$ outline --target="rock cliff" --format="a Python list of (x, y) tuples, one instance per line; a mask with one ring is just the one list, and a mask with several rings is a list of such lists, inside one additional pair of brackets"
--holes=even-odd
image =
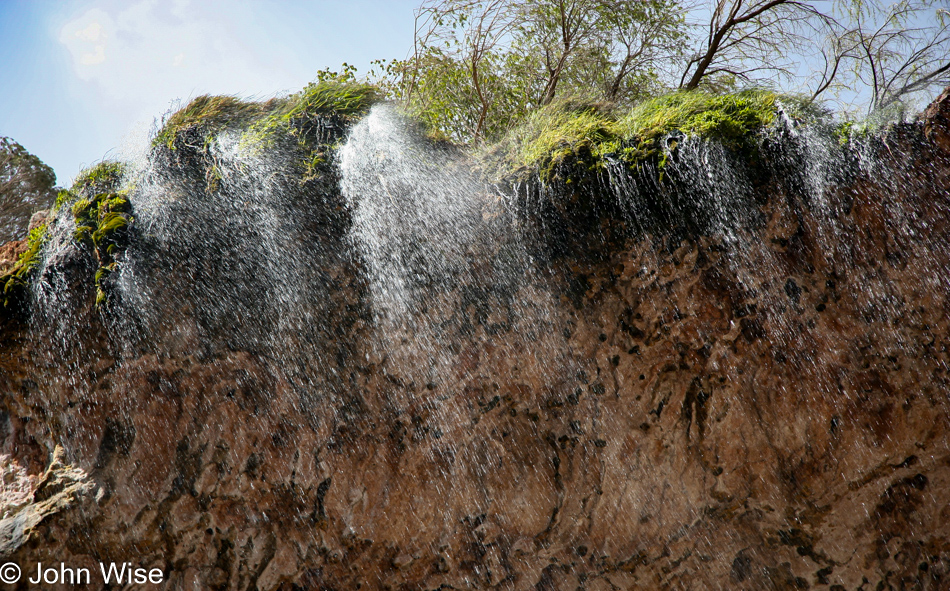
[[(120, 277), (108, 302), (97, 306), (94, 248), (73, 244), (46, 261), (42, 277), (71, 296), (0, 319), (0, 434), (4, 461), (0, 555), (34, 574), (37, 563), (90, 568), (97, 586), (100, 561), (162, 569), (166, 589), (817, 589), (950, 589), (950, 166), (947, 92), (919, 122), (892, 127), (840, 162), (874, 162), (822, 173), (837, 180), (814, 197), (813, 153), (764, 152), (744, 183), (744, 218), (727, 227), (686, 217), (665, 229), (592, 202), (617, 189), (600, 173), (580, 170), (571, 183), (513, 187), (527, 204), (513, 214), (525, 240), (478, 255), (460, 280), (428, 280), (399, 322), (375, 312), (373, 261), (349, 238), (353, 212), (341, 196), (333, 157), (300, 189), (308, 198), (287, 206), (293, 232), (277, 237), (314, 254), (294, 262), (289, 283), (308, 286), (305, 315), (270, 317), (286, 296), (254, 267), (241, 266), (250, 257), (225, 241), (203, 243), (217, 258), (203, 258), (190, 244), (163, 244), (144, 223), (148, 202), (132, 200), (137, 225), (126, 256), (155, 261), (149, 315), (121, 312), (133, 296)], [(177, 149), (163, 191), (212, 181), (179, 164), (196, 153)], [(502, 262), (519, 247), (533, 268), (504, 272)], [(497, 204), (481, 194), (476, 218), (492, 221)], [(214, 234), (204, 216), (186, 229), (193, 238)], [(672, 168), (667, 181), (687, 188), (701, 182)], [(262, 234), (261, 228), (228, 227), (224, 235)], [(214, 280), (213, 298), (178, 291), (202, 290)], [(214, 156), (224, 186), (230, 170)], [(447, 151), (438, 167), (451, 167), (456, 156)]]

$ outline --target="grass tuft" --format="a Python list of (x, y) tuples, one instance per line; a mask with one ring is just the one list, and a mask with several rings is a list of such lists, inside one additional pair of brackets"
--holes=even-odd
[(183, 108), (168, 117), (161, 129), (153, 140), (152, 146), (164, 145), (171, 149), (175, 149), (176, 143), (183, 140), (189, 135), (203, 136), (207, 140), (212, 134), (230, 126), (249, 122), (272, 108), (280, 101), (276, 100), (264, 103), (246, 102), (232, 96), (218, 96), (204, 95), (196, 98)]
[(373, 105), (380, 100), (381, 94), (377, 86), (359, 82), (330, 79), (308, 84), (303, 90), (280, 100), (272, 111), (252, 123), (241, 138), (242, 147), (253, 152), (272, 146), (282, 137), (289, 138), (305, 153), (300, 165), (304, 171), (304, 180), (314, 176), (318, 167), (325, 161), (323, 138), (319, 137), (319, 120), (323, 118), (338, 118), (344, 123), (350, 123), (366, 114)]
[[(78, 174), (68, 192), (74, 195), (90, 197), (100, 193), (114, 191), (118, 189), (127, 170), (127, 166), (123, 163), (116, 161), (106, 160), (84, 170)], [(60, 192), (57, 202), (57, 206), (69, 200), (70, 195)]]
[(602, 104), (579, 104), (572, 101), (561, 101), (532, 113), (523, 124), (515, 129), (497, 146), (516, 170), (539, 168), (543, 178), (552, 174), (553, 167), (573, 155), (585, 155), (593, 158), (595, 162), (607, 153), (620, 149), (621, 130), (610, 106)]
[(679, 92), (649, 100), (635, 107), (620, 120), (624, 139), (637, 139), (641, 142), (653, 142), (675, 131), (721, 141), (734, 146), (741, 144), (752, 134), (773, 122), (775, 115), (775, 103), (778, 95), (772, 91), (750, 90), (734, 94), (716, 95), (699, 92)]
[(365, 115), (381, 97), (377, 86), (365, 83), (329, 80), (308, 84), (301, 92), (291, 95), (283, 107), (276, 114), (287, 122), (310, 118), (320, 115), (336, 115), (353, 118)]
[[(609, 159), (617, 159), (636, 166), (650, 158), (657, 158), (661, 168), (665, 160), (663, 139), (675, 133), (701, 137), (721, 142), (732, 148), (749, 146), (756, 133), (775, 120), (778, 95), (772, 91), (748, 90), (734, 94), (716, 95), (699, 92), (678, 92), (646, 101), (623, 113), (607, 104), (564, 101), (554, 103), (532, 114), (487, 153), (491, 173), (501, 176), (538, 173), (545, 182), (554, 174), (558, 165), (570, 158), (583, 162), (590, 168), (603, 167)], [(666, 150), (675, 150), (677, 144), (671, 141)]]
[(43, 247), (49, 239), (48, 232), (48, 223), (44, 223), (30, 231), (27, 240), (27, 250), (20, 255), (16, 263), (8, 273), (0, 277), (0, 283), (3, 287), (1, 295), (4, 308), (8, 307), (13, 300), (17, 291), (25, 289), (29, 282), (30, 275), (40, 262), (40, 256)]

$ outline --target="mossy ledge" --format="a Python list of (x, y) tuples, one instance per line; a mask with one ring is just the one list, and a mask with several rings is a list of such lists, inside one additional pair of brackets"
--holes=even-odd
[[(362, 117), (383, 96), (377, 87), (366, 83), (331, 79), (312, 83), (297, 93), (261, 102), (247, 101), (231, 96), (201, 96), (167, 117), (152, 141), (153, 154), (194, 172), (204, 179), (204, 190), (211, 195), (219, 190), (220, 174), (210, 147), (221, 132), (232, 131), (239, 134), (242, 149), (251, 154), (267, 150), (279, 150), (288, 152), (300, 185), (329, 173), (332, 150), (343, 137), (347, 128)], [(50, 240), (50, 231), (59, 215), (71, 215), (75, 223), (73, 241), (93, 255), (98, 263), (95, 278), (97, 305), (107, 301), (109, 280), (118, 267), (121, 254), (132, 239), (135, 229), (130, 193), (135, 192), (125, 163), (110, 160), (99, 163), (81, 172), (69, 188), (60, 192), (46, 224), (36, 228), (30, 233), (26, 249), (7, 273), (0, 276), (0, 301), (8, 316), (24, 311), (26, 289), (42, 259), (43, 248)]]
[(325, 81), (308, 84), (301, 92), (263, 102), (245, 101), (232, 96), (198, 96), (183, 108), (169, 115), (153, 140), (153, 146), (165, 145), (172, 150), (196, 135), (206, 142), (213, 140), (215, 133), (228, 128), (248, 127), (254, 136), (264, 138), (281, 129), (293, 133), (300, 130), (304, 122), (319, 116), (335, 116), (351, 119), (364, 115), (380, 97), (378, 89), (371, 84)]
[(372, 105), (379, 101), (382, 95), (377, 87), (368, 83), (334, 80), (325, 80), (309, 84), (298, 93), (262, 102), (245, 101), (231, 96), (200, 96), (178, 111), (168, 116), (153, 141), (153, 147), (167, 150), (173, 161), (188, 166), (196, 159), (202, 161), (207, 169), (206, 188), (210, 193), (216, 190), (219, 179), (209, 148), (219, 134), (226, 131), (240, 132), (241, 147), (251, 153), (273, 148), (277, 145), (290, 145), (301, 151), (296, 159), (305, 180), (316, 175), (316, 170), (325, 158), (325, 145), (342, 137), (339, 132), (367, 113)]
[(563, 177), (558, 171), (567, 161), (590, 169), (601, 169), (610, 161), (619, 161), (635, 168), (647, 162), (656, 163), (661, 170), (683, 137), (696, 136), (720, 142), (733, 150), (755, 150), (759, 135), (773, 123), (780, 109), (796, 119), (815, 120), (827, 117), (826, 113), (794, 96), (781, 95), (769, 90), (752, 89), (730, 94), (711, 94), (698, 91), (673, 93), (652, 99), (624, 111), (611, 104), (568, 100), (553, 103), (535, 112), (498, 142), (481, 153), (486, 171), (494, 179), (511, 178), (523, 180), (535, 175), (543, 183)]
[[(851, 184), (865, 155), (877, 152), (898, 133), (916, 133), (913, 123), (878, 126), (842, 121), (821, 106), (798, 97), (754, 89), (731, 94), (679, 92), (655, 98), (625, 110), (611, 104), (574, 101), (557, 102), (540, 109), (494, 145), (484, 147), (477, 154), (484, 178), (512, 194), (514, 211), (535, 235), (539, 257), (581, 257), (598, 252), (607, 243), (621, 244), (632, 238), (677, 239), (690, 236), (720, 234), (727, 228), (754, 227), (761, 223), (762, 197), (778, 191), (797, 195), (801, 189), (789, 180), (805, 169), (810, 146), (839, 152), (832, 182), (839, 186)], [(726, 202), (718, 202), (710, 196), (718, 193), (707, 182), (712, 167), (735, 177)]]
[[(828, 122), (828, 114), (802, 100), (768, 90), (754, 89), (728, 94), (677, 92), (655, 98), (625, 110), (611, 104), (565, 99), (538, 110), (499, 141), (477, 154), (488, 175), (493, 181), (547, 186), (556, 193), (571, 193), (571, 198), (582, 202), (572, 209), (604, 216), (605, 200), (597, 196), (595, 177), (612, 163), (639, 170), (649, 177), (642, 190), (655, 194), (652, 207), (665, 213), (690, 210), (688, 195), (666, 205), (659, 194), (669, 160), (675, 160), (682, 140), (692, 136), (717, 142), (749, 161), (755, 160), (779, 113), (801, 121)], [(167, 117), (152, 141), (153, 152), (197, 174), (208, 194), (218, 193), (221, 177), (211, 146), (221, 132), (237, 133), (242, 149), (251, 154), (279, 149), (289, 156), (293, 174), (302, 185), (321, 176), (332, 185), (332, 154), (347, 129), (383, 97), (378, 87), (366, 83), (332, 79), (311, 83), (295, 94), (260, 102), (247, 101), (231, 96), (201, 96)], [(68, 191), (60, 192), (51, 221), (67, 202), (76, 222), (75, 241), (90, 248), (99, 263), (96, 275), (97, 301), (106, 299), (106, 282), (118, 264), (116, 258), (127, 244), (135, 222), (126, 190), (118, 189), (127, 171), (122, 163), (107, 160), (81, 173)], [(11, 295), (27, 284), (49, 235), (46, 225), (30, 234), (28, 248), (11, 271), (0, 279), (5, 306), (11, 301)], [(842, 145), (868, 129), (847, 122), (834, 130)]]

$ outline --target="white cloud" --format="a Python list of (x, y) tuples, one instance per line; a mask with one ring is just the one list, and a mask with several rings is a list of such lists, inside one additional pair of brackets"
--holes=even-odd
[(105, 61), (105, 45), (96, 45), (94, 53), (84, 53), (80, 56), (79, 60), (82, 65), (94, 65), (99, 64)]
[(106, 52), (109, 36), (109, 31), (113, 26), (112, 20), (108, 14), (99, 9), (92, 9), (65, 25), (60, 32), (60, 42), (67, 47), (74, 59), (78, 76), (82, 79), (88, 79), (93, 76), (93, 69), (85, 66), (95, 66), (106, 61)]
[(203, 94), (269, 95), (281, 90), (293, 90), (305, 83), (312, 74), (294, 55), (279, 55), (284, 49), (263, 43), (259, 35), (254, 34), (254, 23), (239, 11), (227, 11), (212, 3), (181, 0), (173, 3), (145, 0), (132, 3), (97, 0), (82, 13), (68, 21), (60, 30), (59, 41), (71, 55), (74, 73), (79, 80), (91, 84), (86, 91), (111, 109), (116, 116), (129, 122), (159, 116), (172, 101)]
[(97, 22), (93, 22), (85, 28), (75, 32), (76, 37), (84, 41), (95, 42), (99, 40), (102, 34), (102, 27), (100, 23)]

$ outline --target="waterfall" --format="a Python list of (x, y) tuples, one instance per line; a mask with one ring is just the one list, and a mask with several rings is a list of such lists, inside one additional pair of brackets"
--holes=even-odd
[[(947, 340), (950, 263), (949, 157), (912, 122), (861, 137), (843, 137), (825, 120), (804, 123), (779, 104), (774, 122), (734, 143), (671, 131), (643, 160), (574, 151), (550, 166), (494, 176), (487, 156), (433, 139), (393, 104), (327, 107), (308, 95), (259, 103), (202, 97), (194, 104), (227, 112), (218, 119), (176, 113), (136, 161), (91, 174), (65, 195), (54, 215), (18, 316), (0, 319), (0, 433), (5, 450), (27, 450), (0, 460), (20, 512), (31, 482), (56, 498), (57, 518), (43, 521), (45, 543), (88, 561), (108, 556), (166, 569), (171, 586), (274, 588), (682, 588), (785, 588), (888, 580), (903, 552), (906, 576), (950, 572), (943, 534), (950, 449)], [(14, 558), (40, 556), (25, 541)]]
[[(474, 331), (472, 323), (481, 324), (489, 331), (514, 328), (515, 324), (543, 322), (547, 313), (544, 296), (526, 299), (519, 291), (532, 289), (537, 276), (511, 211), (510, 197), (479, 180), (462, 152), (453, 147), (433, 145), (411, 129), (410, 122), (397, 114), (391, 105), (378, 106), (352, 130), (341, 152), (342, 191), (353, 212), (352, 238), (367, 267), (375, 319), (380, 329), (381, 344), (391, 355), (401, 351), (444, 372), (445, 355), (462, 333)], [(544, 332), (536, 325), (526, 330)]]

